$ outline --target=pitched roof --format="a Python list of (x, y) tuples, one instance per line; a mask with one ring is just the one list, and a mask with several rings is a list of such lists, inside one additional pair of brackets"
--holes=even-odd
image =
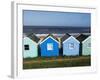
[(66, 34), (61, 38), (61, 42), (65, 41), (65, 40), (71, 36), (72, 35), (69, 35), (68, 33)]
[(50, 34), (46, 36), (40, 43), (40, 44), (44, 42), (48, 37), (52, 37), (55, 41), (56, 39), (56, 42), (59, 42), (58, 38), (57, 38), (54, 36)]
[(50, 36), (56, 40), (59, 41), (57, 37), (56, 37), (51, 34), (50, 34), (46, 36), (43, 40)]
[(85, 40), (88, 36), (89, 35), (80, 34), (76, 39), (80, 41), (81, 42)]
[(34, 33), (32, 33), (27, 36), (28, 37), (37, 43), (38, 43), (39, 39), (40, 40), (37, 36), (36, 37)]
[(76, 38), (81, 34), (79, 33), (70, 33), (70, 35), (71, 35), (75, 38)]

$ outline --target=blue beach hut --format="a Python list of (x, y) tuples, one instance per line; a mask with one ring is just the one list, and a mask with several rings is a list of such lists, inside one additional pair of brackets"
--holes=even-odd
[(41, 56), (49, 57), (52, 56), (59, 56), (59, 43), (57, 37), (56, 39), (53, 35), (49, 35), (43, 39), (40, 43), (40, 50)]

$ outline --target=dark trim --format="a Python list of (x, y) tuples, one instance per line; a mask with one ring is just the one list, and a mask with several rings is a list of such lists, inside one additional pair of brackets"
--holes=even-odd
[(79, 56), (82, 56), (82, 43), (80, 43), (79, 48)]

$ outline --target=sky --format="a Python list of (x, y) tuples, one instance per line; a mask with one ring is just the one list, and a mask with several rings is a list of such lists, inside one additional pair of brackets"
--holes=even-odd
[(55, 26), (60, 27), (65, 26), (66, 27), (70, 27), (68, 26), (73, 27), (90, 27), (91, 23), (91, 14), (89, 13), (82, 13), (68, 12), (59, 12), (45, 11), (40, 11), (28, 10), (24, 10), (23, 13), (23, 25), (26, 26), (34, 26), (32, 27), (37, 26), (42, 26), (49, 27), (47, 26), (54, 27)]

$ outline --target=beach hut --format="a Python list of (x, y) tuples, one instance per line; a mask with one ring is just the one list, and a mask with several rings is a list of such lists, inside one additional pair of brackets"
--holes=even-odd
[(81, 36), (80, 34), (77, 38), (80, 42), (80, 55), (90, 55), (91, 53), (91, 37), (90, 36), (81, 34)]
[(56, 39), (53, 35), (49, 35), (45, 37), (40, 43), (40, 50), (41, 56), (49, 57), (52, 56), (59, 56), (59, 43), (57, 37)]
[(79, 55), (79, 46), (80, 42), (74, 37), (68, 34), (67, 34), (63, 36), (61, 40), (62, 41), (63, 55), (68, 56), (75, 56)]
[(24, 37), (23, 40), (23, 57), (26, 58), (31, 58), (39, 56), (38, 55), (38, 44), (39, 38), (38, 38), (33, 34), (29, 34), (29, 35)]

